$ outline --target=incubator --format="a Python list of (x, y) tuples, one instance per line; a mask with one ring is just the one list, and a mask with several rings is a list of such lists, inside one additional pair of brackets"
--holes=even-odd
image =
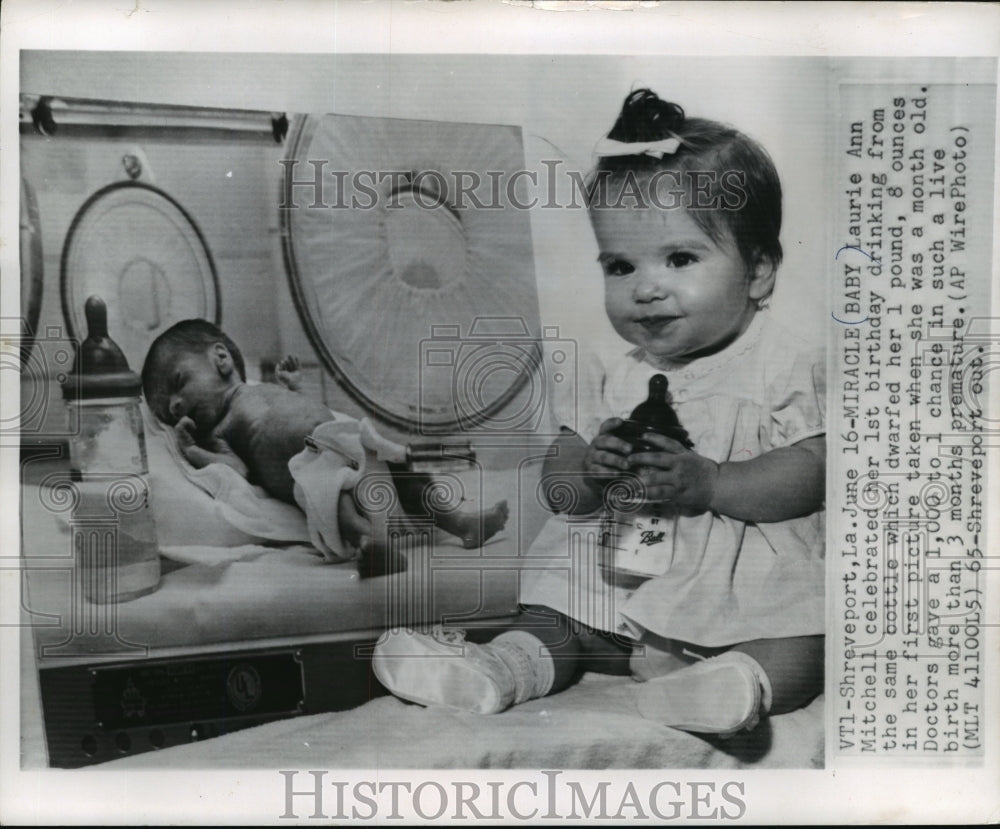
[[(48, 302), (37, 327), (83, 342), (58, 404), (22, 459), (23, 611), (32, 682), (43, 721), (45, 763), (68, 769), (179, 745), (280, 719), (356, 707), (383, 693), (370, 672), (370, 650), (385, 628), (443, 622), (487, 630), (516, 616), (520, 556), (547, 517), (537, 498), (550, 388), (575, 376), (565, 345), (542, 378), (543, 350), (553, 339), (540, 324), (529, 216), (522, 210), (432, 210), (386, 191), (376, 209), (300, 210), (311, 159), (331, 158), (359, 176), (392, 160), (392, 170), (442, 172), (504, 170), (511, 176), (526, 166), (518, 127), (325, 114), (294, 114), (287, 138), (276, 144), (270, 113), (76, 101), (67, 104), (115, 123), (109, 132), (63, 122), (57, 142), (22, 132), (24, 179), (46, 183), (45, 198), (68, 206), (90, 192), (71, 219), (66, 210), (42, 211), (43, 230), (62, 250), (58, 302)], [(312, 365), (303, 390), (348, 419), (371, 418), (405, 449), (407, 471), (434, 477), (430, 506), (460, 504), (463, 511), (510, 498), (506, 530), (473, 549), (437, 530), (430, 519), (403, 515), (387, 481), (370, 475), (371, 492), (387, 496), (369, 510), (408, 561), (401, 573), (362, 579), (356, 562), (329, 563), (310, 542), (305, 519), (295, 506), (226, 499), (238, 483), (226, 471), (184, 468), (168, 427), (155, 421), (139, 401), (140, 380), (132, 370), (156, 337), (176, 322), (197, 317), (232, 329), (255, 361), (292, 351)], [(27, 398), (41, 398), (63, 367), (57, 359), (51, 371), (25, 374)], [(278, 171), (284, 172), (277, 216), (272, 199)], [(296, 517), (280, 525), (268, 517), (282, 510)], [(451, 186), (440, 192), (452, 202), (462, 193)], [(29, 96), (22, 101), (27, 114), (38, 102)]]

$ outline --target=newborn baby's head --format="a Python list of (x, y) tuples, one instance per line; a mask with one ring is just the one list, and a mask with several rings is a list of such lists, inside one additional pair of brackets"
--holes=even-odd
[(226, 398), (233, 388), (245, 381), (245, 364), (238, 347), (220, 328), (202, 319), (192, 319), (177, 323), (158, 337), (150, 347), (142, 369), (142, 384), (147, 403), (154, 414), (163, 422), (173, 426), (185, 415), (193, 420), (199, 432), (208, 433), (224, 415)]

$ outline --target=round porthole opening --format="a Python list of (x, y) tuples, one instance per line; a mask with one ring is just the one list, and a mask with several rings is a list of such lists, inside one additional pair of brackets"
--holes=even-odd
[(385, 211), (385, 234), (390, 263), (395, 277), (408, 287), (418, 291), (438, 291), (447, 289), (463, 280), (467, 267), (467, 251), (461, 223), (456, 213), (446, 203), (438, 188), (426, 183), (419, 183), (398, 189), (391, 194), (391, 200)]

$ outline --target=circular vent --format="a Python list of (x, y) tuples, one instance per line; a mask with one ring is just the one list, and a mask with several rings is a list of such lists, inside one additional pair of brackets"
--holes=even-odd
[(219, 284), (212, 257), (197, 225), (176, 201), (156, 187), (136, 182), (118, 182), (95, 192), (75, 215), (62, 252), (61, 289), (64, 316), (71, 336), (80, 340), (87, 335), (83, 304), (90, 295), (98, 294), (107, 304), (109, 331), (133, 367), (140, 365), (153, 338), (180, 320), (199, 317), (218, 323), (221, 315)]
[(280, 214), (289, 280), (298, 313), (315, 349), (329, 371), (365, 408), (402, 427), (442, 432), (485, 420), (501, 425), (504, 409), (525, 387), (540, 359), (538, 306), (528, 212), (516, 206), (526, 200), (519, 172), (525, 164), (519, 128), (333, 115), (300, 118), (293, 131), (284, 165)]

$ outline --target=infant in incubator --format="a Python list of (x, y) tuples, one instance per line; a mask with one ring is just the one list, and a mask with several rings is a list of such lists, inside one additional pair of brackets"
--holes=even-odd
[[(292, 357), (281, 362), (275, 374), (284, 385), (269, 383), (247, 385), (243, 356), (234, 342), (215, 325), (200, 319), (181, 321), (159, 336), (151, 346), (141, 371), (145, 399), (156, 418), (173, 427), (180, 450), (194, 467), (201, 468), (213, 463), (224, 463), (277, 499), (298, 505), (289, 461), (306, 447), (306, 440), (318, 426), (336, 419), (329, 409), (294, 390), (298, 364)], [(407, 514), (429, 513), (439, 528), (461, 539), (466, 549), (479, 546), (505, 526), (509, 511), (505, 500), (484, 511), (462, 511), (455, 505), (428, 506), (424, 493), (432, 479), (405, 470), (405, 449), (369, 430), (360, 437), (367, 450), (377, 449), (379, 458), (386, 461), (402, 507)], [(367, 576), (405, 569), (405, 562), (388, 560), (384, 539), (375, 538), (372, 522), (351, 488), (339, 493), (337, 517), (342, 538), (361, 551), (361, 572)]]

